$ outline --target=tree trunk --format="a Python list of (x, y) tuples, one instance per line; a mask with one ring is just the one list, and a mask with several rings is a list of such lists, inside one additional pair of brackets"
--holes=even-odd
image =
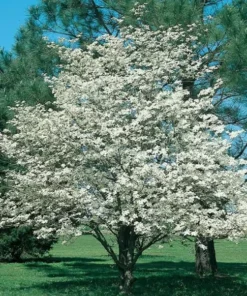
[(211, 269), (211, 273), (214, 275), (217, 271), (218, 269), (216, 257), (216, 253), (214, 244), (214, 240), (209, 240), (208, 244), (208, 248), (210, 261)]
[(120, 289), (121, 293), (125, 295), (129, 295), (131, 291), (133, 284), (135, 280), (133, 276), (133, 270), (131, 269), (125, 269), (120, 270)]
[(135, 254), (135, 245), (137, 237), (135, 235), (133, 227), (129, 226), (122, 226), (119, 231), (118, 239), (119, 251), (119, 266), (118, 266), (120, 273), (120, 289), (122, 294), (126, 295), (130, 294), (131, 290), (132, 287), (135, 280), (133, 276), (133, 272), (135, 265), (136, 261)]
[(200, 276), (202, 276), (207, 273), (211, 273), (213, 276), (217, 271), (217, 266), (216, 255), (214, 246), (214, 242), (211, 238), (200, 237), (196, 238), (195, 246), (196, 266), (196, 273)]

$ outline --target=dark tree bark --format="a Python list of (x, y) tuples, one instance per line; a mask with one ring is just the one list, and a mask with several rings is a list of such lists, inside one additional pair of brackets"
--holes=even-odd
[(122, 294), (129, 295), (133, 284), (135, 280), (133, 276), (133, 273), (136, 261), (135, 254), (135, 250), (136, 240), (137, 238), (135, 233), (133, 227), (129, 226), (122, 226), (119, 231), (118, 235), (119, 255), (119, 264), (118, 266), (120, 274), (120, 289), (122, 293)]
[(117, 231), (110, 228), (109, 229), (114, 236), (116, 237), (118, 245), (118, 253), (112, 248), (111, 243), (107, 241), (107, 239), (104, 234), (101, 230), (98, 225), (92, 225), (90, 226), (93, 232), (90, 232), (102, 245), (111, 257), (115, 263), (119, 271), (120, 279), (120, 290), (121, 294), (126, 295), (131, 294), (132, 287), (135, 281), (133, 274), (135, 267), (137, 261), (144, 251), (157, 242), (167, 237), (168, 236), (160, 233), (155, 236), (151, 237), (147, 237), (141, 236), (135, 233), (134, 225), (120, 225)]
[[(210, 272), (213, 276), (217, 271), (218, 267), (217, 268), (216, 254), (214, 245), (214, 241), (210, 238), (200, 237), (201, 238), (196, 238), (195, 246), (195, 250), (196, 264), (195, 263), (196, 273), (200, 276), (202, 276)], [(206, 247), (202, 249), (202, 245)]]

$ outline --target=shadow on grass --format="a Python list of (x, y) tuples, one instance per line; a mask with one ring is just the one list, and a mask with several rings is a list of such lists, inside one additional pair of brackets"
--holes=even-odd
[[(141, 263), (138, 264), (135, 272), (137, 279), (133, 291), (133, 295), (152, 296), (247, 296), (247, 285), (241, 277), (246, 276), (247, 270), (247, 264), (233, 263), (220, 263), (219, 267), (222, 273), (227, 274), (221, 278), (206, 277), (201, 279), (194, 275), (194, 263), (186, 262), (180, 262), (158, 261), (159, 262)], [(87, 258), (85, 259), (65, 257), (67, 258), (49, 258), (50, 262), (26, 262), (25, 267), (39, 270), (46, 273), (49, 280), (40, 284), (30, 287), (40, 289), (44, 295), (60, 295), (107, 296), (116, 296), (118, 293), (118, 270), (112, 265), (105, 263), (103, 259)]]
[[(77, 262), (81, 262), (79, 263), (86, 262), (84, 263), (91, 262), (105, 262), (105, 259), (97, 258), (89, 258), (71, 257), (56, 257), (50, 256), (52, 257), (47, 256), (49, 257), (44, 257), (34, 258), (36, 257), (28, 258), (24, 258), (19, 261), (19, 263), (31, 263), (35, 264), (42, 263), (57, 263), (72, 262), (70, 263)], [(11, 263), (15, 263), (13, 262), (8, 262)]]

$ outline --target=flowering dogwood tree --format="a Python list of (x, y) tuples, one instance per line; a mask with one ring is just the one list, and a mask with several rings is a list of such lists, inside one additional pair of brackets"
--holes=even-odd
[[(56, 98), (53, 109), (47, 110), (42, 106), (29, 107), (21, 104), (15, 108), (16, 116), (11, 122), (16, 128), (16, 133), (7, 132), (2, 136), (1, 147), (8, 156), (16, 159), (22, 170), (8, 172), (8, 180), (12, 188), (2, 202), (2, 210), (0, 226), (5, 227), (10, 224), (27, 223), (33, 225), (41, 237), (55, 232), (79, 235), (88, 229), (103, 246), (114, 261), (120, 271), (122, 292), (129, 293), (133, 282), (133, 269), (142, 252), (158, 241), (176, 233), (188, 235), (217, 237), (223, 234), (234, 236), (241, 232), (234, 214), (239, 200), (243, 201), (247, 191), (244, 186), (244, 170), (238, 170), (243, 163), (227, 155), (229, 143), (220, 137), (224, 127), (213, 113), (212, 99), (218, 86), (201, 91), (197, 99), (191, 99), (181, 84), (183, 77), (196, 79), (211, 71), (203, 65), (203, 60), (194, 59), (192, 49), (194, 37), (188, 38), (179, 27), (152, 32), (146, 25), (135, 29), (130, 27), (121, 29), (121, 37), (103, 36), (83, 50), (58, 47), (61, 58), (67, 62), (59, 76), (49, 80)], [(118, 252), (112, 247), (108, 232), (117, 238)], [(235, 211), (229, 211), (228, 207), (234, 207)]]

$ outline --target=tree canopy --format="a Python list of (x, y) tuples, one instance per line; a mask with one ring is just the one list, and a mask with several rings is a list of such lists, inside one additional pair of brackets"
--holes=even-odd
[[(197, 98), (193, 98), (183, 86), (184, 77), (197, 81), (215, 69), (204, 64), (203, 59), (194, 59), (193, 43), (196, 39), (192, 33), (190, 37), (178, 26), (165, 30), (161, 28), (154, 31), (144, 24), (139, 27), (122, 27), (120, 38), (109, 35), (102, 36), (84, 49), (50, 46), (57, 49), (61, 58), (65, 63), (59, 75), (48, 80), (55, 96), (54, 107), (47, 110), (43, 105), (27, 106), (20, 104), (14, 109), (17, 113), (11, 122), (16, 128), (16, 133), (3, 135), (1, 147), (8, 156), (16, 159), (22, 170), (8, 172), (7, 179), (11, 187), (2, 200), (1, 227), (26, 223), (36, 228), (39, 235), (45, 237), (55, 233), (68, 233), (77, 235), (89, 229), (111, 256), (120, 271), (122, 279), (121, 287), (127, 294), (133, 282), (132, 273), (137, 260), (144, 250), (154, 243), (173, 234), (213, 237), (244, 235), (246, 196), (244, 161), (235, 159), (228, 155), (229, 142), (219, 137), (225, 128), (214, 112), (212, 98), (221, 87), (221, 82), (200, 91)], [(116, 236), (119, 248), (118, 255), (105, 235), (105, 230)], [(239, 132), (228, 134), (234, 138)], [(195, 24), (186, 29), (193, 31)]]

